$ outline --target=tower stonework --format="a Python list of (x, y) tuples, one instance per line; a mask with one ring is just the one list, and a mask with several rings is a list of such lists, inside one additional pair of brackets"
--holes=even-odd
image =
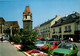
[(24, 11), (23, 14), (23, 28), (25, 29), (32, 30), (32, 14), (29, 7), (30, 6), (26, 6)]

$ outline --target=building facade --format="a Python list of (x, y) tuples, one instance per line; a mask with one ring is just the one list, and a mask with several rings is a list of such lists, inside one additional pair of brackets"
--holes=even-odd
[(61, 18), (57, 21), (55, 22), (56, 23), (51, 26), (51, 30), (52, 32), (51, 33), (53, 38), (59, 38), (57, 39), (61, 38), (65, 40), (70, 38), (69, 37), (74, 39), (74, 41), (77, 41), (79, 39), (80, 41), (80, 34), (79, 36), (80, 30), (80, 14), (76, 12), (75, 12), (71, 14)]
[(3, 17), (0, 17), (0, 33), (3, 33), (4, 28), (3, 30), (3, 28), (5, 23), (5, 19), (4, 21)]
[(2, 18), (4, 17), (0, 17), (0, 35), (4, 35), (5, 33), (6, 28), (7, 29), (11, 29), (12, 28), (13, 29), (17, 29), (19, 32), (20, 29), (17, 21), (6, 21)]
[(23, 14), (23, 28), (25, 29), (32, 30), (32, 14), (30, 10), (30, 7), (28, 6), (26, 6), (24, 11)]
[(62, 16), (54, 16), (56, 17), (43, 23), (36, 27), (38, 35), (38, 37), (51, 38), (51, 25), (53, 25), (55, 21), (59, 20), (61, 17)]

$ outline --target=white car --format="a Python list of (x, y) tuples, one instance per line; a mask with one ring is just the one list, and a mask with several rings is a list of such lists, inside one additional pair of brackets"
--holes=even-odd
[(46, 43), (46, 41), (37, 40), (36, 42), (36, 46), (35, 44), (36, 48), (39, 48), (45, 45)]

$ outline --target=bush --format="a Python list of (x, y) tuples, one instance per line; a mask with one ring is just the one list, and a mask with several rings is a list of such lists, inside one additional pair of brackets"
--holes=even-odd
[(15, 43), (20, 43), (20, 36), (12, 36), (11, 38), (10, 36), (10, 41), (14, 42)]
[(15, 36), (13, 41), (16, 43), (20, 43), (20, 36)]

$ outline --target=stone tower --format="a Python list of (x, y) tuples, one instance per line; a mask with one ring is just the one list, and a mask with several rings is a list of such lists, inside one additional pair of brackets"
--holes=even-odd
[(32, 30), (32, 14), (30, 10), (30, 7), (28, 6), (26, 6), (24, 11), (23, 14), (23, 28), (25, 29)]

